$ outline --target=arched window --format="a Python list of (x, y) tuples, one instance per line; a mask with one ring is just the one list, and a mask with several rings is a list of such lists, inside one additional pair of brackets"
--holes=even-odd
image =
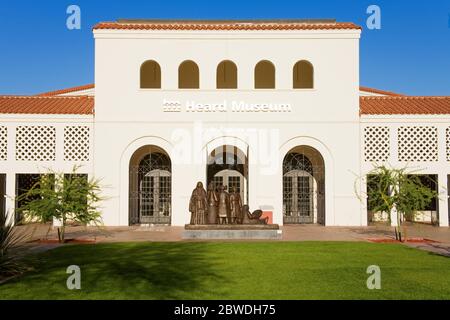
[(199, 69), (196, 63), (192, 61), (188, 60), (189, 61), (184, 61), (179, 67), (178, 73), (179, 79), (179, 88), (182, 89), (198, 89), (199, 87)]
[(255, 68), (255, 89), (274, 89), (275, 87), (275, 66), (269, 61), (263, 60), (258, 63)]
[(140, 87), (145, 89), (146, 88), (161, 88), (161, 70), (160, 66), (157, 62), (152, 60), (148, 60), (141, 65), (140, 74)]
[(237, 89), (237, 69), (236, 65), (232, 61), (226, 60), (220, 63), (217, 68), (217, 72), (216, 79), (217, 89)]
[(309, 61), (303, 60), (298, 62), (294, 65), (293, 72), (293, 89), (305, 89), (314, 87), (314, 67)]

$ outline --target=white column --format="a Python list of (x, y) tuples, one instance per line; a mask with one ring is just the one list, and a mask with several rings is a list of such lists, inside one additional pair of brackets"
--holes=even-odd
[(398, 217), (398, 212), (395, 206), (394, 206), (392, 210), (391, 211), (391, 226), (393, 227), (397, 227), (398, 225), (397, 221)]
[(15, 209), (16, 202), (15, 204), (16, 190), (16, 177), (15, 173), (11, 172), (10, 172), (6, 174), (6, 194), (5, 205), (6, 213), (8, 217), (8, 221), (12, 223), (13, 224), (15, 224)]
[[(366, 174), (362, 176), (361, 177), (360, 188), (359, 193), (361, 196), (361, 200), (360, 198), (361, 204), (361, 226), (368, 226), (368, 217), (367, 196), (366, 194), (367, 190), (367, 174)], [(363, 172), (365, 171), (361, 171), (359, 172)]]
[[(390, 159), (391, 163), (396, 163), (395, 167), (398, 167), (398, 160), (399, 162), (398, 155), (398, 131), (399, 125), (391, 125), (390, 127), (389, 125), (390, 135)], [(396, 207), (394, 205), (394, 207), (391, 212), (391, 226), (396, 227), (398, 226), (397, 220), (398, 216), (398, 212)]]
[(439, 207), (439, 226), (442, 227), (448, 227), (449, 225), (449, 216), (448, 203), (449, 199), (447, 187), (447, 173), (443, 173), (438, 175), (439, 198), (438, 209)]
[(359, 187), (360, 189), (356, 191), (360, 196), (360, 226), (368, 226), (368, 219), (367, 196), (367, 175), (365, 166), (366, 164), (364, 155), (365, 139), (365, 125), (360, 124), (359, 129), (359, 137), (360, 135), (359, 143), (359, 160), (360, 158), (359, 166), (359, 170), (360, 180)]
[[(63, 188), (62, 181), (58, 178), (60, 178), (59, 173), (56, 173), (55, 176), (55, 183), (54, 190), (57, 191), (61, 190)], [(63, 224), (61, 219), (53, 218), (53, 227), (61, 227), (62, 225)], [(64, 176), (64, 174), (61, 175)]]
[(439, 166), (441, 169), (438, 173), (438, 183), (439, 201), (438, 205), (439, 215), (439, 227), (449, 227), (449, 219), (448, 194), (447, 185), (448, 187), (447, 179), (449, 171), (443, 169), (448, 167), (447, 156), (446, 134), (447, 124), (442, 124), (438, 126), (438, 156), (439, 162), (443, 164)]
[[(8, 215), (8, 220), (13, 224), (15, 224), (16, 196), (16, 172), (10, 171), (6, 172), (5, 205), (6, 214)], [(8, 125), (7, 146), (7, 160), (11, 167), (15, 160), (16, 136), (16, 125)]]
[[(402, 214), (400, 213), (399, 213), (395, 204), (394, 205), (391, 211), (391, 226), (396, 227), (398, 226), (398, 222), (399, 214)], [(395, 186), (390, 188), (390, 194), (393, 194), (394, 192), (395, 191), (391, 189), (394, 188), (397, 190), (398, 190), (399, 186), (397, 185)]]

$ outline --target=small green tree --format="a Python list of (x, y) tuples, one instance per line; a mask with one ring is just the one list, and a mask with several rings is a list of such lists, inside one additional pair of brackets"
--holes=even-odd
[(38, 182), (29, 190), (17, 199), (24, 203), (21, 207), (17, 209), (20, 215), (25, 219), (33, 220), (42, 223), (48, 223), (56, 219), (62, 224), (58, 228), (58, 238), (60, 242), (65, 242), (65, 230), (68, 223), (73, 222), (84, 224), (92, 224), (97, 226), (101, 224), (101, 215), (98, 204), (102, 200), (100, 194), (101, 189), (98, 180), (92, 179), (88, 180), (86, 176), (77, 173), (78, 167), (75, 166), (71, 174), (64, 174), (49, 172), (41, 176)]
[(368, 207), (375, 211), (386, 212), (391, 222), (393, 210), (397, 210), (395, 233), (397, 240), (403, 241), (404, 228), (402, 224), (404, 218), (414, 219), (414, 217), (419, 210), (424, 210), (433, 200), (438, 198), (438, 192), (429, 188), (428, 186), (424, 185), (422, 181), (418, 175), (408, 172), (406, 168), (397, 169), (391, 168), (381, 165), (374, 168), (367, 176), (367, 191)]

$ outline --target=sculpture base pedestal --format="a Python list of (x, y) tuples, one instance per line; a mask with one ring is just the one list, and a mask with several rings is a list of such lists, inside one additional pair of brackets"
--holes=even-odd
[(282, 232), (278, 225), (272, 225), (186, 225), (183, 234), (183, 239), (200, 240), (278, 240), (282, 238)]

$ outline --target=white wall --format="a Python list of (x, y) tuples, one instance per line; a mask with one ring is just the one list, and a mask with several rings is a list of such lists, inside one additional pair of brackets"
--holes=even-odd
[[(374, 167), (374, 162), (364, 160), (364, 127), (385, 127), (389, 128), (390, 138), (389, 144), (390, 150), (388, 159), (384, 162), (379, 162), (378, 164), (384, 163), (395, 168), (407, 168), (408, 171), (413, 171), (417, 174), (431, 174), (438, 175), (439, 199), (439, 225), (442, 227), (449, 227), (448, 196), (447, 179), (450, 174), (450, 117), (447, 115), (370, 115), (361, 116), (361, 161), (362, 177), (370, 172)], [(437, 158), (432, 161), (402, 161), (399, 157), (399, 142), (398, 131), (400, 127), (433, 127), (437, 129)], [(422, 148), (427, 150), (427, 145), (425, 142)], [(405, 141), (411, 143), (415, 141)]]
[[(60, 173), (71, 173), (75, 165), (80, 166), (78, 172), (93, 176), (93, 138), (94, 133), (93, 126), (93, 116), (64, 115), (2, 115), (0, 126), (7, 128), (7, 156), (6, 160), (0, 161), (0, 173), (6, 174), (6, 212), (13, 216), (15, 208), (16, 186), (16, 174), (34, 174), (45, 173), (50, 170)], [(20, 126), (42, 126), (55, 128), (56, 133), (55, 142), (55, 159), (50, 161), (30, 161), (18, 160), (16, 154), (17, 141), (16, 136), (16, 128)], [(89, 154), (89, 161), (66, 161), (64, 158), (64, 128), (68, 126), (81, 126), (90, 128)]]
[[(281, 164), (286, 153), (298, 144), (308, 144), (318, 149), (326, 160), (326, 225), (364, 225), (360, 202), (354, 192), (355, 175), (360, 169), (359, 111), (359, 31), (231, 32), (180, 32), (112, 31), (96, 30), (96, 78), (95, 175), (104, 178), (108, 185), (109, 200), (105, 205), (105, 222), (110, 225), (128, 225), (128, 171), (129, 159), (134, 151), (144, 144), (155, 144), (165, 149), (171, 157), (173, 165), (172, 194), (173, 198), (172, 225), (183, 225), (189, 221), (188, 205), (189, 197), (196, 182), (206, 180), (206, 149), (216, 138), (227, 137), (224, 141), (229, 141), (249, 147), (249, 194), (251, 210), (257, 209), (261, 205), (272, 205), (275, 209), (275, 222), (282, 224), (282, 179)], [(290, 103), (293, 112), (279, 113), (236, 113), (232, 112), (186, 113), (163, 113), (163, 100), (178, 101), (183, 104), (191, 100), (201, 103), (243, 100), (249, 103)], [(292, 70), (296, 61), (308, 59), (315, 67), (315, 89), (292, 90)], [(178, 90), (178, 64), (187, 59), (196, 61), (200, 70), (200, 90)], [(254, 90), (254, 66), (262, 59), (272, 61), (276, 68), (276, 90)], [(238, 90), (216, 90), (216, 66), (225, 59), (234, 61), (238, 68)], [(162, 72), (162, 89), (139, 89), (139, 72), (141, 64), (147, 60), (155, 60), (160, 64)], [(265, 163), (267, 152), (271, 152), (271, 163)]]

